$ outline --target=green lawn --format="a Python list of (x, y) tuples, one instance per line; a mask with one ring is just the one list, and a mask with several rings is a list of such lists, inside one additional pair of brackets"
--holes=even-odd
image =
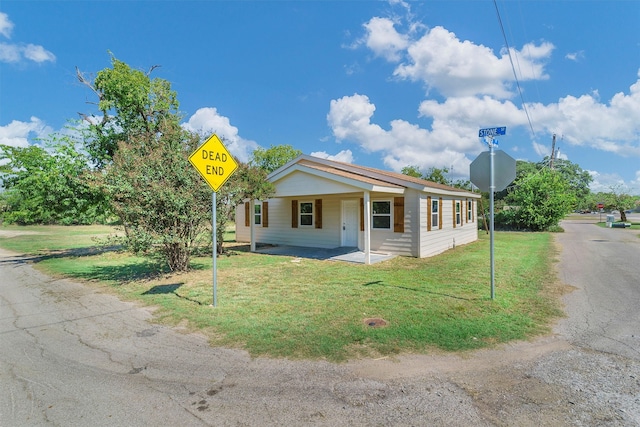
[[(496, 267), (496, 300), (490, 300), (489, 244), (487, 235), (481, 231), (479, 241), (428, 259), (400, 258), (370, 266), (248, 253), (244, 247), (232, 247), (229, 255), (218, 258), (217, 287), (218, 307), (212, 307), (212, 263), (209, 257), (195, 259), (190, 273), (170, 274), (153, 261), (112, 250), (91, 249), (93, 235), (107, 236), (112, 230), (105, 227), (29, 227), (20, 229), (43, 233), (0, 239), (0, 246), (20, 252), (37, 254), (36, 265), (50, 274), (68, 276), (114, 292), (122, 298), (157, 307), (154, 313), (157, 321), (172, 325), (185, 325), (208, 335), (212, 345), (244, 348), (254, 356), (323, 359), (338, 361), (360, 357), (376, 357), (408, 352), (456, 351), (480, 348), (518, 339), (526, 339), (549, 331), (550, 324), (562, 314), (558, 301), (561, 288), (555, 281), (552, 265), (554, 253), (551, 235), (547, 233), (497, 233), (495, 241)], [(388, 323), (383, 327), (370, 327), (364, 320), (379, 317)]]

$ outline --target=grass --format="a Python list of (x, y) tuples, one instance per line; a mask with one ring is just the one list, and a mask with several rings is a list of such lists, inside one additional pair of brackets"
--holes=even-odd
[[(122, 298), (157, 307), (154, 313), (157, 321), (171, 325), (186, 325), (207, 335), (212, 345), (244, 348), (254, 356), (321, 359), (340, 361), (353, 358), (386, 356), (405, 352), (464, 351), (532, 337), (549, 331), (550, 322), (562, 315), (558, 302), (559, 289), (553, 279), (553, 244), (550, 233), (497, 233), (495, 241), (496, 269), (496, 300), (490, 300), (489, 247), (488, 237), (482, 231), (478, 242), (456, 248), (436, 257), (420, 259), (402, 257), (369, 266), (249, 253), (242, 247), (231, 248), (230, 255), (218, 258), (217, 285), (218, 307), (212, 308), (212, 261), (207, 257), (194, 259), (192, 272), (169, 275), (159, 264), (121, 252), (91, 249), (91, 234), (108, 235), (106, 228), (44, 227), (24, 229), (47, 234), (19, 236), (0, 240), (1, 247), (37, 255), (37, 265), (49, 274), (66, 276), (105, 287)], [(370, 327), (364, 321), (369, 318), (381, 318), (389, 323), (384, 327)]]

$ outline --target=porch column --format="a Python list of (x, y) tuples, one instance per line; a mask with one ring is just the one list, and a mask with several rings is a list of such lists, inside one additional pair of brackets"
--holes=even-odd
[(371, 212), (370, 199), (370, 195), (369, 191), (365, 191), (364, 194), (364, 242), (364, 246), (365, 264), (367, 265), (371, 264), (370, 249)]
[(250, 250), (251, 252), (255, 252), (256, 248), (255, 235), (255, 201), (251, 199), (250, 204), (249, 213), (250, 219), (249, 217), (250, 229)]

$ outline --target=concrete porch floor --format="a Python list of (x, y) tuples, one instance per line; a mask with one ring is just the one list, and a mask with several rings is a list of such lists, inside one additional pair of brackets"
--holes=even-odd
[[(258, 247), (255, 252), (264, 254), (288, 256), (320, 260), (324, 260), (339, 261), (364, 264), (365, 260), (365, 253), (354, 247), (318, 248), (294, 246), (282, 245), (278, 246), (274, 246)], [(370, 252), (370, 260), (372, 264), (388, 260), (394, 258), (396, 255), (386, 253), (374, 252)]]

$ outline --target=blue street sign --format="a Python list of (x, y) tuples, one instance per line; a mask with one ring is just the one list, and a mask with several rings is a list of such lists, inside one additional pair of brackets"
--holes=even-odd
[(500, 135), (505, 135), (506, 133), (506, 127), (497, 127), (493, 128), (489, 128), (481, 129), (479, 131), (479, 137), (493, 136)]

